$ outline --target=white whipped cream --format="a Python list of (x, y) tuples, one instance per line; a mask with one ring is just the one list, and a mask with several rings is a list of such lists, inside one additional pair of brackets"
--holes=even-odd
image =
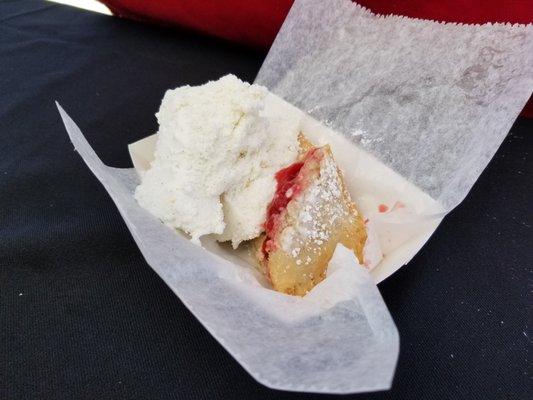
[(231, 74), (197, 87), (185, 86), (166, 92), (159, 111), (156, 115), (159, 123), (158, 139), (153, 161), (136, 190), (135, 197), (140, 204), (168, 226), (181, 229), (190, 234), (193, 241), (199, 243), (200, 236), (217, 233), (219, 241), (231, 240), (233, 247), (237, 247), (240, 242), (257, 237), (263, 230), (267, 207), (274, 195), (276, 185), (274, 173), (292, 163), (297, 157), (298, 145), (297, 141), (298, 127), (295, 122), (278, 118), (267, 118), (264, 114), (264, 102), (268, 92), (264, 87), (243, 82)]

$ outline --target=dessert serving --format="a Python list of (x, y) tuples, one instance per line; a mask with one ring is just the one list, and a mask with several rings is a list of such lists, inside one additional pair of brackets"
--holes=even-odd
[(304, 295), (325, 277), (327, 265), (339, 243), (354, 251), (360, 263), (363, 264), (363, 249), (367, 236), (363, 220), (345, 187), (341, 172), (335, 163), (329, 146), (314, 147), (301, 135), (301, 149), (302, 153), (297, 162), (276, 173), (277, 187), (275, 195), (268, 208), (264, 234), (258, 239), (259, 245), (257, 256), (264, 271), (275, 289), (289, 294)]
[(318, 146), (312, 143), (292, 120), (269, 116), (264, 113), (264, 104), (268, 91), (264, 87), (244, 83), (234, 76), (230, 75), (197, 87), (187, 86), (167, 91), (157, 114), (159, 128), (154, 157), (135, 192), (137, 201), (165, 224), (189, 234), (193, 242), (200, 244), (202, 236), (211, 235), (219, 242), (230, 242), (235, 249), (245, 242), (250, 247), (258, 265), (275, 289), (286, 294), (304, 295), (325, 278), (328, 264), (339, 242), (354, 252), (360, 264), (365, 265), (364, 251), (367, 235), (364, 221), (346, 188), (342, 174), (328, 145)]

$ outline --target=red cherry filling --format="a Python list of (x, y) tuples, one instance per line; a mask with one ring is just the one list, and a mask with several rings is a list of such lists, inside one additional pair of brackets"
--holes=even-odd
[(268, 258), (268, 253), (275, 249), (275, 244), (273, 239), (273, 235), (279, 224), (280, 216), (286, 208), (288, 203), (296, 194), (300, 192), (301, 188), (297, 182), (299, 173), (304, 164), (303, 162), (297, 162), (277, 172), (275, 176), (277, 182), (277, 186), (275, 194), (267, 209), (267, 218), (264, 225), (266, 233), (266, 238), (263, 243), (262, 250), (265, 258)]
[(315, 154), (318, 147), (308, 151), (305, 155), (303, 161), (298, 161), (279, 171), (275, 175), (277, 186), (275, 194), (267, 209), (267, 217), (264, 225), (266, 236), (262, 246), (262, 252), (265, 258), (268, 259), (269, 252), (275, 250), (275, 234), (278, 230), (281, 217), (289, 202), (301, 192), (303, 177), (301, 173), (302, 168), (307, 161), (312, 158), (316, 158)]

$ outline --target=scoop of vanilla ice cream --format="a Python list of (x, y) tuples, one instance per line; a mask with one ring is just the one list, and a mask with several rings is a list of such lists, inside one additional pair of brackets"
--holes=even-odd
[(265, 117), (263, 110), (267, 89), (261, 86), (247, 84), (230, 74), (216, 81), (194, 87), (187, 86), (167, 91), (156, 116), (159, 123), (158, 139), (153, 161), (136, 190), (135, 197), (140, 204), (168, 226), (181, 229), (191, 235), (193, 241), (198, 243), (201, 236), (209, 234), (218, 234), (218, 240), (225, 241), (230, 240), (235, 248), (240, 242), (256, 237), (262, 232), (268, 204), (273, 197), (276, 186), (274, 173), (296, 160), (298, 145), (297, 141), (298, 127), (296, 123)]

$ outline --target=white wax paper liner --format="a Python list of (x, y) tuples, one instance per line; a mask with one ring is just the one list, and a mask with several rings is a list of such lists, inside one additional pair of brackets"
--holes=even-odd
[(530, 96), (533, 88), (533, 25), (494, 24), (474, 25), (445, 23), (394, 16), (377, 15), (348, 0), (296, 0), (275, 41), (255, 81), (268, 87), (270, 91), (337, 131), (427, 193), (449, 211), (462, 201), (492, 157)]
[(237, 361), (257, 380), (268, 387), (292, 391), (339, 393), (352, 393), (387, 389), (391, 385), (399, 349), (399, 338), (396, 328), (372, 279), (364, 269), (356, 266), (353, 254), (342, 247), (337, 249), (326, 279), (303, 298), (281, 294), (259, 285), (253, 269), (233, 263), (192, 243), (185, 237), (167, 227), (137, 204), (132, 195), (139, 179), (134, 169), (119, 169), (105, 166), (92, 149), (77, 126), (58, 104), (59, 111), (74, 147), (110, 195), (147, 262), (158, 274), (202, 324)]

